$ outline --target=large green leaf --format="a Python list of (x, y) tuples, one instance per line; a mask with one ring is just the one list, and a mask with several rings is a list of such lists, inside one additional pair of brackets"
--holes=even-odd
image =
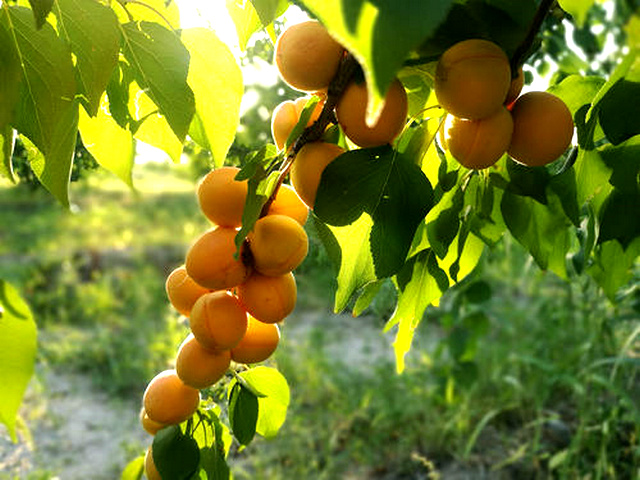
[(226, 0), (226, 8), (235, 26), (241, 50), (246, 50), (247, 44), (253, 34), (262, 28), (262, 23), (257, 11), (251, 2), (247, 0)]
[(259, 410), (258, 397), (247, 388), (238, 383), (234, 383), (230, 388), (228, 412), (229, 410), (229, 422), (234, 436), (241, 445), (248, 445), (255, 436)]
[(617, 145), (634, 136), (640, 134), (640, 115), (637, 114), (640, 110), (640, 61), (637, 61), (636, 81), (631, 81), (627, 79), (622, 79), (615, 83), (600, 102), (599, 120), (605, 134), (612, 144)]
[(136, 81), (141, 88), (148, 89), (148, 95), (157, 106), (160, 114), (164, 117), (178, 139), (183, 143), (195, 112), (195, 101), (193, 93), (187, 82), (187, 78), (189, 66), (189, 53), (175, 33), (158, 24), (143, 21), (138, 23), (131, 22), (122, 26), (124, 55), (133, 68)]
[(82, 95), (81, 100), (86, 110), (91, 116), (95, 116), (98, 110), (101, 98), (113, 70), (117, 63), (120, 46), (120, 34), (116, 15), (112, 9), (95, 0), (57, 0), (54, 8), (59, 32), (69, 44), (76, 59), (76, 68), (78, 72), (78, 93)]
[(594, 264), (588, 269), (590, 275), (596, 280), (610, 300), (615, 301), (615, 295), (619, 288), (626, 284), (631, 279), (631, 268), (640, 253), (640, 238), (636, 238), (625, 250), (617, 240), (611, 240), (601, 244), (598, 248), (595, 256), (596, 260)]
[(241, 70), (229, 48), (210, 30), (202, 28), (183, 30), (182, 40), (190, 54), (188, 82), (195, 95), (195, 115), (189, 130), (190, 137), (204, 148), (211, 151), (214, 163), (218, 167), (223, 165), (228, 150), (232, 142), (239, 123), (240, 104), (244, 90)]
[(183, 433), (179, 425), (173, 425), (162, 429), (154, 436), (152, 447), (153, 460), (158, 471), (163, 478), (175, 480), (189, 480), (199, 467), (200, 453), (197, 443), (193, 438), (188, 436)]
[(5, 281), (0, 279), (0, 382), (2, 389), (0, 396), (0, 422), (6, 426), (13, 441), (17, 441), (15, 429), (16, 416), (28, 383), (33, 373), (36, 353), (36, 340), (37, 334), (35, 322), (27, 305), (12, 285)]
[(21, 68), (20, 61), (14, 40), (6, 22), (0, 20), (0, 51), (3, 53), (0, 56), (0, 130), (4, 129), (12, 120), (17, 103), (18, 103), (20, 90)]
[(169, 28), (175, 30), (180, 27), (180, 15), (178, 6), (175, 0), (144, 0), (144, 2), (123, 2), (126, 6), (126, 12), (123, 8), (121, 2), (110, 2), (120, 22), (125, 23), (132, 20), (139, 21), (146, 21), (160, 23)]
[(288, 4), (287, 0), (250, 0), (257, 13), (263, 26), (267, 27), (288, 8)]
[(64, 206), (68, 206), (68, 186), (72, 160), (77, 136), (78, 104), (75, 99), (76, 85), (74, 69), (70, 53), (65, 42), (60, 39), (51, 25), (46, 22), (40, 30), (35, 29), (30, 10), (22, 7), (7, 7), (0, 12), (0, 25), (12, 34), (22, 69), (22, 80), (20, 86), (20, 99), (12, 125), (22, 134), (29, 139), (39, 152), (33, 152), (31, 166), (41, 182)]
[(632, 49), (623, 59), (610, 76), (608, 80), (604, 83), (592, 101), (592, 104), (586, 115), (586, 122), (590, 121), (592, 116), (599, 114), (600, 102), (614, 85), (620, 80), (624, 78), (632, 68), (637, 69), (637, 62), (640, 62), (640, 55), (638, 50)]
[(46, 19), (52, 8), (54, 0), (29, 0), (29, 4), (31, 5), (36, 26), (39, 30), (44, 24)]
[(548, 91), (561, 98), (574, 116), (583, 105), (590, 104), (605, 82), (603, 78), (595, 76), (570, 75), (559, 83), (552, 86)]
[(612, 171), (609, 181), (610, 184), (622, 192), (632, 194), (639, 191), (640, 155), (640, 135), (634, 137), (623, 143), (617, 146), (606, 146), (599, 151), (601, 157), (604, 162)]
[(370, 104), (368, 111), (372, 113), (376, 111), (385, 92), (411, 52), (430, 36), (445, 18), (453, 0), (440, 0), (416, 2), (409, 0), (365, 0), (355, 1), (333, 0), (302, 0), (301, 3), (317, 16), (339, 42), (354, 55), (363, 68), (369, 92)]
[(603, 161), (598, 151), (594, 150), (581, 150), (578, 155), (574, 168), (576, 176), (577, 198), (578, 203), (581, 207), (585, 202), (592, 200), (597, 195), (608, 195), (612, 187), (608, 182), (611, 175), (612, 171)]
[(252, 389), (263, 395), (258, 398), (259, 410), (256, 428), (256, 432), (264, 437), (269, 438), (275, 436), (285, 421), (287, 411), (290, 401), (290, 390), (287, 382), (284, 376), (274, 368), (259, 366), (245, 371), (239, 374), (249, 385)]
[(594, 4), (595, 0), (559, 0), (560, 6), (575, 19), (577, 26), (580, 27), (584, 24), (588, 12), (592, 5)]

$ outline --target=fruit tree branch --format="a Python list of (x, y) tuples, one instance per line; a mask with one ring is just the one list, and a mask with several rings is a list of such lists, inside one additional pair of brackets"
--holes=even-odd
[(543, 22), (550, 10), (555, 0), (541, 0), (526, 36), (513, 53), (510, 63), (513, 77), (517, 76), (518, 69), (524, 62), (530, 49), (534, 42)]

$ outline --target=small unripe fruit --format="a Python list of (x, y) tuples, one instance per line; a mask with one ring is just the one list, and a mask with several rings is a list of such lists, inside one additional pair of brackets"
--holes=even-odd
[(196, 300), (204, 294), (209, 292), (209, 290), (201, 286), (188, 276), (185, 266), (183, 265), (173, 270), (168, 276), (165, 284), (165, 288), (168, 298), (175, 309), (184, 316), (189, 316), (192, 307)]
[(311, 208), (313, 208), (317, 191), (323, 171), (329, 163), (345, 151), (338, 146), (333, 144), (321, 142), (312, 142), (304, 145), (296, 157), (291, 170), (291, 182), (294, 188), (302, 200)]
[(187, 385), (194, 388), (199, 389), (207, 388), (215, 383), (223, 377), (229, 366), (231, 358), (229, 350), (209, 350), (203, 347), (191, 333), (184, 341), (179, 348), (176, 360), (176, 371), (181, 380)]
[(439, 61), (436, 69), (435, 84), (435, 93), (440, 106), (458, 118), (479, 119), (492, 115), (504, 102), (511, 84), (511, 76), (509, 60), (503, 50), (493, 42), (479, 39), (471, 39), (457, 43), (444, 52)]
[(297, 290), (295, 280), (293, 274), (291, 273), (276, 277), (267, 276), (254, 272), (247, 280), (244, 284), (240, 285), (237, 290), (239, 300), (248, 313), (256, 319), (266, 323), (276, 323), (281, 321), (293, 311), (296, 303)]
[(198, 407), (200, 398), (198, 390), (184, 384), (177, 375), (175, 370), (165, 370), (154, 377), (148, 384), (143, 397), (143, 403), (145, 411), (149, 418), (156, 422), (168, 425), (181, 423), (191, 417)]
[(400, 81), (396, 78), (391, 84), (385, 96), (383, 106), (378, 118), (373, 126), (366, 125), (366, 111), (368, 100), (368, 96), (366, 84), (353, 82), (346, 88), (336, 107), (336, 116), (346, 136), (357, 145), (364, 148), (377, 146), (391, 143), (400, 133), (405, 125), (408, 109), (408, 102), (406, 93)]
[(268, 324), (257, 320), (250, 316), (247, 331), (239, 344), (231, 350), (231, 358), (234, 362), (249, 364), (262, 362), (271, 356), (276, 349), (278, 345), (280, 337), (280, 332), (277, 324)]
[(470, 169), (482, 169), (487, 168), (494, 164), (505, 154), (510, 143), (513, 130), (513, 122), (509, 111), (502, 106), (496, 113), (489, 117), (479, 120), (460, 119), (451, 115), (448, 116), (443, 129), (444, 145), (458, 162)]
[(305, 230), (293, 219), (284, 215), (267, 215), (256, 222), (253, 229), (247, 236), (254, 261), (254, 269), (263, 275), (274, 276), (283, 275), (295, 269), (306, 257), (308, 250), (308, 240)]
[[(310, 97), (302, 97), (293, 101), (287, 100), (279, 104), (274, 110), (271, 123), (271, 130), (274, 141), (280, 151), (284, 148), (286, 141), (299, 120), (301, 113)], [(310, 126), (320, 117), (324, 103), (322, 99), (316, 105), (306, 126)]]
[(247, 329), (247, 317), (246, 312), (240, 304), (237, 298), (226, 291), (216, 291), (204, 295), (194, 304), (189, 321), (191, 330), (194, 336), (203, 347), (212, 350), (227, 350), (234, 347), (241, 339)]
[(557, 159), (567, 149), (571, 142), (574, 126), (571, 112), (561, 99), (548, 92), (529, 92), (519, 97), (513, 105), (511, 112), (513, 118), (514, 128), (510, 146), (508, 152), (516, 161), (529, 166), (543, 166)]
[(304, 225), (306, 223), (308, 216), (308, 208), (292, 187), (286, 184), (282, 184), (279, 189), (274, 200), (270, 206), (268, 213), (270, 215), (285, 215), (290, 217), (297, 221), (300, 225)]
[(275, 48), (275, 61), (278, 69), (284, 81), (294, 88), (303, 91), (314, 91), (327, 88), (337, 71), (344, 53), (343, 47), (331, 37), (323, 25), (314, 20), (310, 20), (290, 26), (278, 38)]
[(248, 181), (235, 181), (235, 176), (239, 172), (239, 168), (230, 166), (216, 169), (209, 172), (199, 183), (197, 187), (197, 196), (201, 209), (210, 221), (219, 226), (235, 228), (242, 224), (242, 216), (248, 189)]
[(242, 261), (241, 255), (238, 259), (234, 258), (237, 249), (234, 242), (236, 233), (235, 229), (219, 227), (206, 232), (197, 239), (187, 252), (185, 264), (187, 274), (198, 284), (208, 289), (219, 290), (232, 288), (241, 283), (247, 278), (249, 271)]

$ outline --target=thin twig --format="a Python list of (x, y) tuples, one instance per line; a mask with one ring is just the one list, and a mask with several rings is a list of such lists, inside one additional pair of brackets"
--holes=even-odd
[(513, 79), (517, 76), (519, 67), (523, 64), (530, 49), (534, 42), (543, 22), (550, 10), (555, 0), (541, 0), (541, 1), (535, 14), (526, 36), (513, 53), (510, 63)]

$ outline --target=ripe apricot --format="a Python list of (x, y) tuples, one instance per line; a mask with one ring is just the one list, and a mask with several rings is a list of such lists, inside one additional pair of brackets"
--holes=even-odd
[(520, 94), (524, 85), (524, 74), (523, 69), (521, 66), (518, 70), (518, 74), (511, 82), (504, 104), (508, 106), (512, 104), (517, 98)]
[(291, 272), (277, 277), (261, 275), (260, 273), (255, 272), (237, 289), (238, 299), (249, 314), (259, 321), (267, 323), (275, 323), (281, 321), (293, 311), (296, 301), (297, 289), (294, 276)]
[(480, 39), (471, 39), (457, 43), (444, 52), (437, 65), (435, 79), (435, 94), (440, 105), (450, 113), (460, 118), (479, 119), (487, 117), (494, 113), (504, 102), (511, 84), (511, 76), (509, 60), (504, 52), (499, 46), (492, 42)]
[(198, 389), (202, 389), (211, 386), (223, 377), (229, 366), (231, 358), (229, 350), (210, 350), (203, 347), (191, 333), (183, 342), (179, 348), (176, 360), (176, 371), (181, 380), (188, 386)]
[(292, 187), (286, 184), (282, 184), (279, 189), (274, 200), (270, 206), (268, 212), (269, 215), (285, 215), (290, 217), (297, 221), (300, 225), (304, 225), (306, 223), (308, 216), (308, 208)]
[(144, 430), (151, 435), (155, 435), (158, 431), (166, 426), (166, 425), (155, 421), (149, 418), (145, 411), (144, 407), (142, 407), (139, 415), (140, 421)]
[(203, 347), (213, 350), (225, 350), (234, 347), (241, 339), (247, 329), (247, 316), (238, 299), (226, 291), (216, 291), (204, 295), (194, 304), (189, 321), (191, 330), (194, 336)]
[(262, 362), (271, 356), (276, 349), (278, 345), (280, 337), (280, 331), (277, 324), (268, 324), (257, 320), (249, 316), (248, 328), (243, 338), (238, 345), (231, 350), (231, 359), (238, 363), (242, 363), (249, 364)]
[(555, 160), (567, 149), (571, 142), (574, 126), (571, 112), (561, 99), (548, 92), (529, 92), (519, 97), (514, 104), (511, 111), (514, 127), (511, 143), (507, 152), (517, 161), (529, 166), (542, 166)]
[(488, 168), (499, 160), (509, 147), (513, 130), (513, 123), (510, 113), (505, 107), (501, 107), (498, 111), (489, 117), (479, 120), (462, 119), (449, 115), (445, 123), (443, 132), (445, 148), (449, 150), (455, 159), (464, 166), (471, 169), (481, 169)]
[(228, 166), (212, 170), (202, 178), (197, 187), (197, 197), (202, 211), (209, 220), (219, 226), (236, 228), (242, 224), (242, 216), (248, 189), (248, 182), (234, 180), (240, 169), (236, 167)]
[[(310, 97), (300, 97), (294, 101), (287, 100), (279, 104), (273, 111), (271, 125), (271, 130), (274, 141), (279, 150), (283, 149), (287, 139), (298, 122), (300, 118), (301, 113)], [(321, 100), (316, 105), (306, 126), (312, 125), (319, 117), (325, 101)]]
[(184, 384), (177, 375), (176, 371), (172, 369), (161, 372), (152, 379), (147, 386), (143, 396), (143, 403), (145, 411), (149, 418), (156, 422), (168, 425), (181, 423), (191, 417), (196, 410), (200, 399), (198, 390)]
[(324, 89), (328, 86), (338, 70), (344, 51), (343, 47), (333, 39), (322, 24), (314, 20), (310, 20), (290, 26), (278, 37), (275, 48), (275, 62), (283, 80), (293, 88), (304, 91), (314, 91)]
[(321, 177), (323, 171), (329, 163), (345, 151), (338, 146), (333, 144), (322, 142), (312, 142), (304, 145), (297, 155), (291, 170), (291, 182), (294, 188), (302, 200), (311, 208), (313, 208), (318, 187)]
[(374, 125), (369, 126), (366, 121), (366, 111), (368, 100), (367, 88), (365, 83), (352, 82), (345, 90), (336, 107), (336, 114), (338, 121), (347, 137), (360, 147), (372, 147), (391, 143), (400, 133), (405, 125), (408, 109), (408, 102), (406, 93), (400, 81), (396, 78), (391, 84), (385, 96), (382, 109)]
[(145, 456), (144, 462), (144, 466), (145, 474), (148, 480), (163, 480), (157, 469), (153, 460), (152, 447), (150, 446), (147, 450)]
[(189, 316), (192, 306), (198, 298), (209, 291), (195, 282), (187, 273), (185, 266), (183, 265), (172, 271), (166, 279), (165, 288), (168, 298), (175, 309), (183, 315)]
[(247, 236), (254, 261), (254, 269), (263, 275), (274, 276), (283, 275), (295, 269), (306, 257), (308, 250), (308, 239), (306, 233), (300, 224), (292, 218), (285, 215), (267, 215), (256, 222), (253, 229)]
[(189, 249), (186, 256), (185, 266), (187, 274), (198, 284), (208, 289), (215, 290), (228, 289), (234, 287), (243, 281), (249, 274), (248, 268), (244, 265), (240, 256), (238, 259), (234, 258), (236, 247), (234, 241), (236, 233), (235, 229), (223, 227), (217, 227), (202, 234)]

